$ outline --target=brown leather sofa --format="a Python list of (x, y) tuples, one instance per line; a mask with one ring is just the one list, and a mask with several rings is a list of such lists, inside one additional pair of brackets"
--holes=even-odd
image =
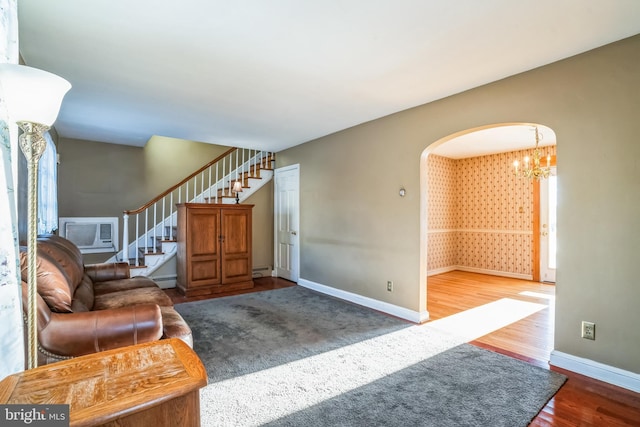
[[(178, 337), (192, 347), (192, 335), (189, 326), (174, 308), (171, 300), (154, 281), (146, 277), (129, 277), (129, 265), (125, 263), (109, 263), (84, 265), (81, 252), (71, 241), (55, 235), (38, 236), (37, 251), (38, 363), (42, 365), (82, 355), (165, 338)], [(22, 295), (25, 314), (27, 311), (27, 255), (25, 247), (21, 247)]]

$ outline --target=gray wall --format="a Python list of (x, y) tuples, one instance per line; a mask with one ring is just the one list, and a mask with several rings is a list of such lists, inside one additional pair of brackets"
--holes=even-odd
[[(637, 282), (640, 275), (640, 148), (637, 125), (640, 114), (640, 35), (611, 45), (444, 99), (351, 128), (278, 153), (277, 167), (300, 163), (301, 253), (301, 278), (384, 301), (417, 311), (425, 310), (424, 279), (421, 239), (425, 232), (421, 182), (421, 154), (431, 144), (456, 132), (492, 124), (512, 122), (540, 123), (551, 127), (557, 135), (558, 171), (558, 255), (555, 349), (640, 374), (640, 287)], [(598, 334), (596, 341), (583, 340), (579, 334), (581, 319), (597, 322)], [(394, 280), (394, 293), (386, 292), (386, 280)], [(408, 195), (402, 199), (398, 196), (399, 186), (405, 186)]]

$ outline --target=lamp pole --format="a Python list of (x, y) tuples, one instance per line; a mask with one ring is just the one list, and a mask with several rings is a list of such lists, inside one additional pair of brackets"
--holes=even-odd
[(37, 286), (37, 271), (36, 267), (37, 253), (38, 173), (38, 163), (46, 147), (46, 141), (42, 135), (50, 128), (45, 125), (24, 121), (16, 122), (23, 132), (19, 138), (19, 145), (27, 161), (28, 177), (27, 181), (28, 187), (27, 224), (28, 228), (27, 239), (28, 303), (27, 324), (28, 336), (27, 351), (27, 369), (37, 368), (37, 302), (36, 298)]

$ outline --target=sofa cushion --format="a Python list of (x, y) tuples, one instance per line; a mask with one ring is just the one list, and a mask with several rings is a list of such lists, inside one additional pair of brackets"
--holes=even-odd
[(69, 280), (72, 295), (80, 284), (84, 275), (84, 268), (82, 256), (75, 246), (69, 246), (66, 240), (53, 235), (43, 235), (38, 238), (37, 244), (39, 252), (44, 252), (58, 263), (59, 267), (64, 271)]
[(85, 274), (79, 286), (77, 287), (72, 300), (72, 308), (73, 312), (77, 312), (92, 311), (94, 304), (94, 285), (91, 280), (91, 279)]
[[(70, 288), (68, 278), (53, 258), (38, 249), (36, 261), (37, 291), (47, 304), (52, 312), (72, 312), (72, 291)], [(22, 280), (28, 283), (28, 272), (27, 247), (20, 247), (20, 254), (21, 276)]]
[(54, 234), (42, 234), (37, 237), (38, 242), (43, 241), (47, 241), (61, 247), (65, 248), (79, 263), (83, 264), (83, 256), (80, 250), (74, 243), (69, 240)]
[(153, 288), (139, 288), (99, 295), (95, 296), (93, 310), (99, 310), (110, 309), (123, 307), (140, 304), (156, 304), (159, 306), (173, 306), (171, 299), (157, 286)]
[(94, 283), (94, 291), (95, 295), (103, 295), (115, 292), (126, 291), (126, 290), (144, 288), (158, 288), (158, 285), (150, 278), (142, 276), (138, 276), (133, 278), (120, 279)]

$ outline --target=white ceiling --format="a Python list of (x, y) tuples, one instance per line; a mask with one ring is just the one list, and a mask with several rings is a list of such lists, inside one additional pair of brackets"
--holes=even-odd
[(536, 144), (535, 128), (538, 128), (538, 141), (540, 147), (556, 145), (556, 136), (554, 131), (545, 125), (523, 125), (508, 125), (493, 127), (468, 133), (454, 138), (435, 148), (432, 153), (442, 156), (457, 159), (514, 151), (529, 148), (534, 148)]
[(154, 134), (225, 145), (278, 151), (371, 120), (519, 73), (640, 33), (640, 0), (341, 0), (241, 0), (91, 0), (18, 0), (20, 51), (27, 65), (48, 70), (69, 80), (73, 86), (65, 98), (55, 129), (65, 137), (141, 146)]

